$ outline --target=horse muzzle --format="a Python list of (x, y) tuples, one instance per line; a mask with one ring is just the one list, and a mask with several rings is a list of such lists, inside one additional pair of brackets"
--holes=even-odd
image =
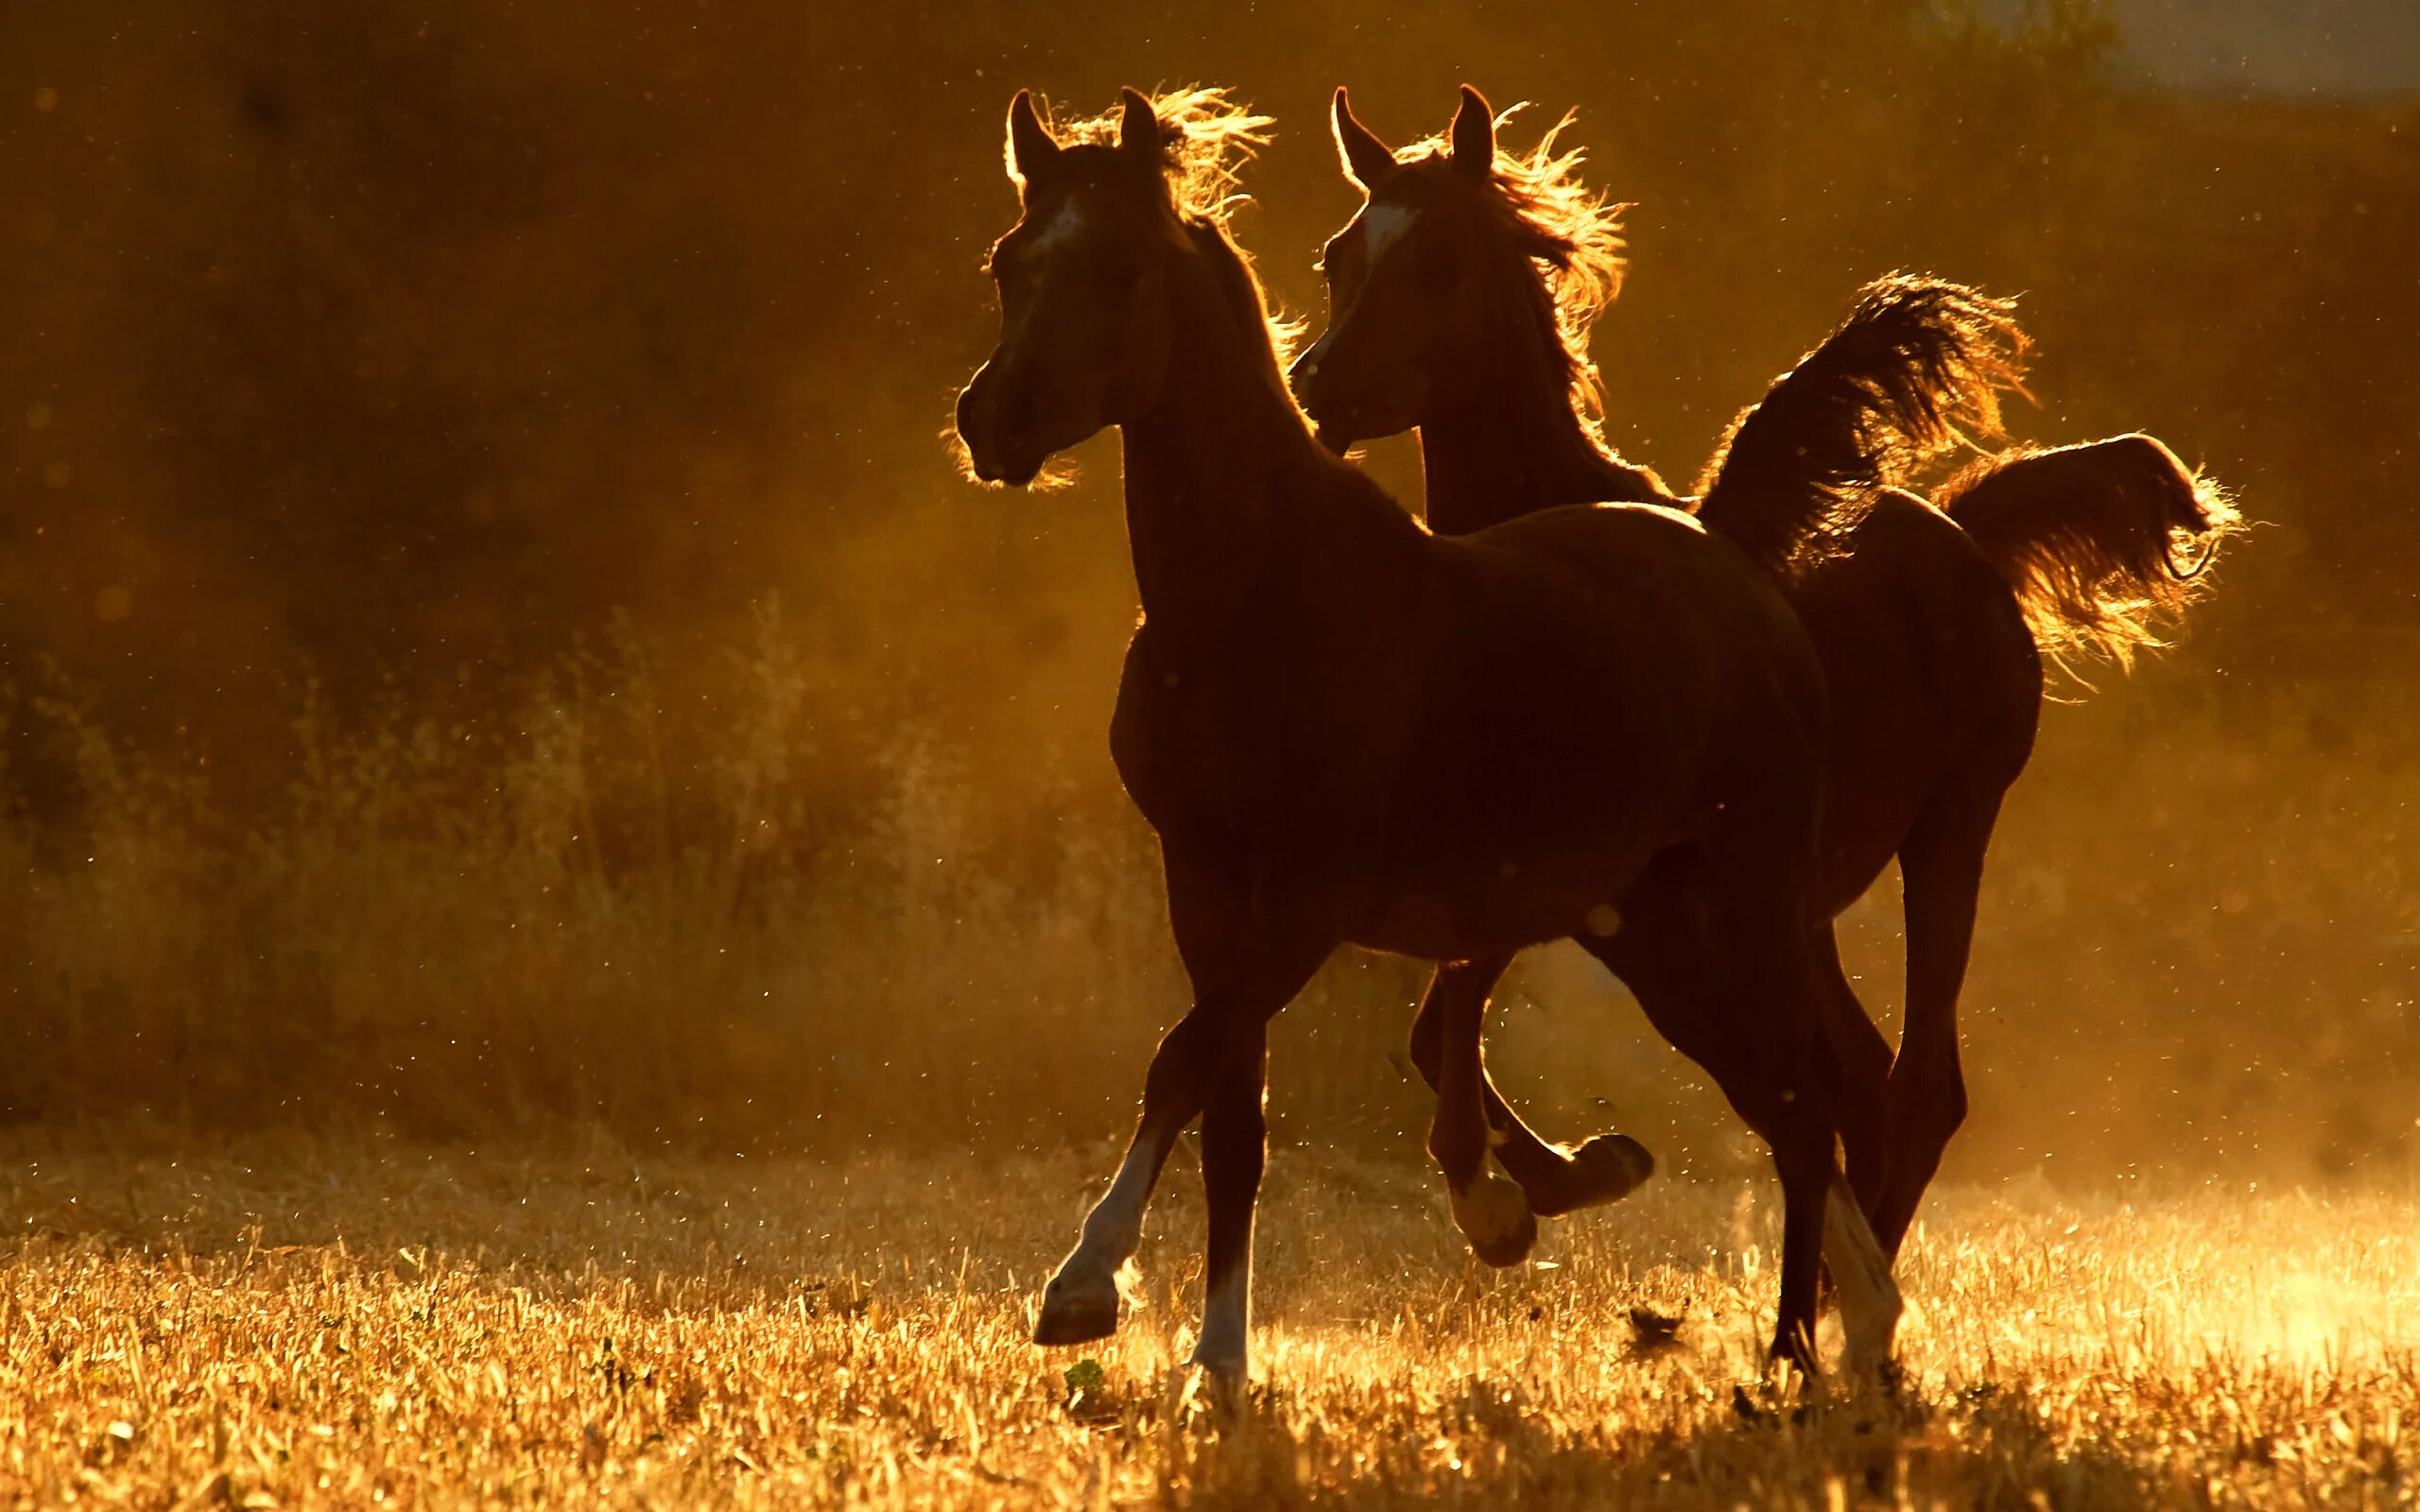
[(1050, 452), (1040, 440), (1034, 407), (1028, 394), (1003, 386), (987, 365), (959, 395), (956, 408), (956, 431), (977, 480), (1023, 488), (1038, 476)]

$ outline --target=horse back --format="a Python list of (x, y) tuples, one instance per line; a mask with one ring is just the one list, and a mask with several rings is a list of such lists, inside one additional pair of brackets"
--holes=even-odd
[[(1442, 599), (1452, 618), (1432, 663), (1393, 807), (1400, 863), (1410, 872), (1525, 864), (1515, 855), (1619, 858), (1596, 864), (1618, 870), (1701, 831), (1725, 807), (1770, 809), (1782, 847), (1811, 846), (1826, 721), (1822, 676), (1797, 620), (1757, 570), (1684, 514), (1655, 507), (1600, 506), (1548, 510), (1438, 545), (1455, 566)], [(1504, 855), (1475, 856), (1474, 846), (1495, 846)]]

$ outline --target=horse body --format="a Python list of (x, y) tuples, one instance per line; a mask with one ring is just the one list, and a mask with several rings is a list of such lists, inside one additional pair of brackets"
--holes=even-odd
[(2025, 767), (2033, 744), (2043, 684), (2039, 656), (2004, 579), (1963, 531), (1927, 501), (1900, 490), (1887, 490), (1844, 540), (1841, 554), (1794, 585), (1789, 596), (1825, 670), (1834, 708), (1830, 772), (1821, 850), (1826, 906), (1836, 915), (1866, 893), (1945, 792), (1970, 794), (1974, 801), (2005, 789)]
[[(1287, 550), (1244, 579), (1237, 614), (1214, 643), (1167, 629), (1150, 603), (1128, 657), (1112, 733), (1112, 749), (1130, 794), (1179, 863), (1231, 876), (1254, 894), (1318, 910), (1340, 941), (1444, 961), (1568, 936), (1627, 892), (1653, 851), (1699, 833), (1721, 810), (1814, 809), (1809, 784), (1824, 722), (1812, 659), (1786, 606), (1694, 522), (1670, 510), (1617, 506), (1551, 510), (1474, 537), (1447, 541), (1424, 533), (1388, 500), (1380, 512), (1349, 506), (1374, 488), (1358, 472), (1337, 467), (1289, 501)], [(1675, 625), (1720, 627), (1676, 636)]]
[[(1888, 1079), (1878, 1108), (1838, 1097), (1852, 1178), (1887, 1252), (1894, 1252), (1966, 1107), (1955, 1022), (1985, 852), (2003, 796), (2030, 760), (2045, 685), (2037, 638), (2124, 650), (2149, 639), (2123, 605), (2178, 608), (2191, 583), (2170, 555), (2175, 534), (2214, 545), (2234, 517), (2148, 437), (1999, 459), (1956, 482), (1951, 513), (1883, 482), (1912, 455), (1950, 439), (1953, 408), (1993, 429), (1995, 389), (2013, 382), (2023, 341), (1999, 303), (1936, 281), (1890, 279), (1870, 286), (1857, 312), (1737, 423), (1690, 507), (1768, 569), (1799, 618), (1824, 669), (1832, 707), (1820, 859), (1825, 918), (1860, 898), (1895, 856), (1903, 868), (1908, 936), (1907, 1022), (1896, 1058), (1836, 971), (1826, 973), (1829, 1045), (1846, 1085)], [(1487, 106), (1468, 88), (1447, 140), (1400, 159), (1355, 120), (1340, 90), (1334, 122), (1347, 173), (1396, 218), (1386, 259), (1372, 258), (1358, 219), (1329, 245), (1332, 326), (1294, 368), (1297, 387), (1331, 446), (1416, 422), (1427, 469), (1429, 523), (1442, 533), (1495, 528), (1523, 512), (1661, 489), (1659, 479), (1611, 455), (1583, 414), (1594, 389), (1583, 337), (1619, 271), (1609, 214), (1579, 189), (1548, 139), (1529, 161), (1499, 159)], [(1545, 1144), (1490, 1092), (1503, 1159), (1540, 1214), (1569, 1211), (1628, 1191), (1626, 1173)], [(1687, 988), (1641, 932), (1597, 950), (1661, 1026)], [(1445, 1056), (1441, 1021), (1486, 994), (1493, 977), (1477, 969), (1441, 973), (1414, 1028), (1413, 1059), (1435, 1081)], [(1558, 266), (1584, 291), (1579, 309), (1560, 308), (1540, 265)], [(1807, 512), (1835, 514), (1826, 529), (1806, 530)]]
[[(1463, 540), (1440, 540), (1409, 519), (1374, 484), (1317, 447), (1277, 369), (1256, 284), (1216, 217), (1172, 199), (1167, 155), (1210, 126), (1183, 112), (1165, 127), (1147, 99), (1129, 91), (1114, 145), (1059, 146), (1021, 94), (1011, 114), (1011, 162), (1025, 188), (1025, 217), (994, 254), (1003, 291), (1003, 342), (959, 400), (959, 429), (978, 475), (1023, 481), (1054, 451), (1111, 423), (1124, 432), (1129, 532), (1145, 620), (1130, 648), (1111, 738), (1122, 778), (1161, 837), (1172, 924), (1196, 1001), (1153, 1056), (1136, 1131), (1115, 1177), (1046, 1290), (1036, 1337), (1066, 1344), (1101, 1336), (1117, 1323), (1116, 1272), (1135, 1250), (1144, 1204), (1178, 1132), (1199, 1115), (1210, 1216), (1208, 1300), (1197, 1361), (1232, 1376), (1244, 1368), (1252, 1213), (1262, 1160), (1266, 1024), (1338, 946), (1350, 940), (1442, 960), (1499, 957), (1542, 939), (1609, 927), (1649, 874), (1679, 870), (1688, 905), (1672, 932), (1699, 991), (1667, 1032), (1705, 1065), (1773, 1151), (1785, 1194), (1784, 1282), (1773, 1349), (1811, 1367), (1817, 1263), (1869, 1280), (1851, 1318), (1854, 1351), (1886, 1351), (1898, 1304), (1855, 1203), (1838, 1201), (1831, 1101), (1815, 1065), (1825, 965), (1810, 953), (1825, 704), (1820, 668), (1793, 615), (1751, 563), (1682, 513), (1652, 507), (1549, 509)], [(1448, 1072), (1432, 1137), (1466, 1228), (1529, 1214), (1482, 1171), (1489, 1139), (1474, 1055)]]

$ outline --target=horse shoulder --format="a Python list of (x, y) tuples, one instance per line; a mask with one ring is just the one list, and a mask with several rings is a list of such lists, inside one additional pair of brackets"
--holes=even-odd
[(1408, 720), (1409, 692), (1393, 696), (1403, 678), (1376, 636), (1358, 647), (1351, 640), (1372, 628), (1346, 616), (1277, 611), (1216, 647), (1190, 645), (1144, 626), (1130, 647), (1111, 730), (1112, 755), (1130, 796), (1166, 843), (1201, 854), (1232, 851), (1220, 866), (1246, 866), (1284, 853), (1297, 867), (1317, 869), (1322, 855), (1349, 850), (1367, 825), (1374, 796), (1393, 780), (1386, 764), (1396, 755)]

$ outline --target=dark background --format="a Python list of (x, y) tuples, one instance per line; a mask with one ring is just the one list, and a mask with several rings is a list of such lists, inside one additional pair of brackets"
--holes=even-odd
[[(1313, 250), (1355, 209), (1323, 129), (1335, 83), (1392, 141), (1441, 128), (1460, 81), (1536, 104), (1512, 144), (1574, 106), (1592, 182), (1631, 202), (1632, 280), (1596, 339), (1615, 442), (1685, 483), (1725, 421), (1883, 270), (1923, 268), (2021, 295), (2041, 354), (2017, 434), (2048, 444), (2147, 429), (2231, 486), (2261, 528), (2238, 544), (2179, 651), (2048, 712), (2044, 747), (2003, 830), (1968, 1013), (1977, 1117), (1964, 1168), (2280, 1169), (2302, 1179), (2411, 1171), (2420, 1022), (2411, 420), (2420, 392), (2420, 118), (2411, 27), (2377, 7), (2314, 7), (2299, 29), (2238, 6), (1621, 5), (776, 5), (370, 4), (10, 9), (0, 30), (0, 680), (6, 681), (0, 1105), (18, 1119), (135, 1114), (208, 1124), (376, 1118), (432, 1134), (571, 1117), (665, 1139), (1057, 1138), (1115, 1127), (1152, 1034), (1177, 1012), (1148, 848), (1117, 793), (1101, 735), (1132, 608), (1108, 438), (1083, 448), (1079, 487), (1036, 498), (967, 487), (938, 437), (993, 328), (980, 252), (1015, 215), (998, 140), (1016, 86), (1090, 112), (1124, 84), (1224, 83), (1280, 121), (1237, 228), (1286, 308), (1319, 316)], [(1498, 1058), (1558, 1117), (1601, 1123), (1600, 1094), (1660, 1139), (1722, 1156), (1725, 1124), (1599, 978), (1549, 954), (1509, 997)], [(1349, 960), (1289, 1016), (1278, 1106), (1308, 1138), (1387, 1136), (1415, 1108), (1384, 1064), (1415, 982), (1394, 964)], [(1881, 898), (1851, 928), (1877, 1007), (1895, 991), (1895, 913)], [(1416, 499), (1417, 460), (1398, 442), (1372, 464)]]

